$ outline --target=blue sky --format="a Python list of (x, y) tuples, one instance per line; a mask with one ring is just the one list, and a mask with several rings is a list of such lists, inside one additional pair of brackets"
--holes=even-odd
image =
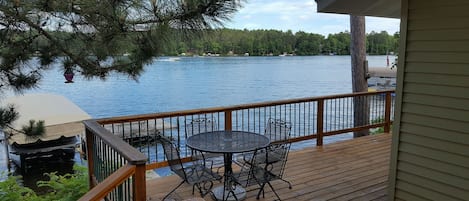
[[(225, 27), (236, 29), (273, 29), (285, 31), (292, 30), (293, 32), (302, 31), (321, 34), (326, 36), (330, 33), (337, 33), (343, 31), (350, 31), (349, 19), (349, 15), (317, 13), (317, 6), (314, 0), (248, 0), (244, 3), (244, 7), (235, 14), (230, 22), (225, 23)], [(393, 34), (399, 30), (399, 25), (400, 21), (397, 19), (370, 17), (366, 17), (366, 32), (377, 31), (386, 31), (390, 34)]]

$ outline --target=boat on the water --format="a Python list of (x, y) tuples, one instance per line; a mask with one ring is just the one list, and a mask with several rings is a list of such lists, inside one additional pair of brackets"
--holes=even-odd
[(158, 61), (173, 62), (179, 61), (182, 59), (179, 57), (165, 57), (163, 58), (159, 58)]
[[(52, 160), (62, 160), (64, 161), (73, 160), (76, 149), (80, 142), (79, 138), (84, 132), (84, 125), (81, 121), (92, 118), (88, 114), (72, 102), (64, 97), (59, 95), (49, 94), (27, 94), (23, 95), (10, 97), (1, 102), (5, 105), (13, 104), (21, 117), (12, 124), (12, 129), (8, 129), (4, 131), (7, 138), (10, 159), (22, 170), (27, 170), (29, 167), (28, 162), (32, 160), (43, 160), (46, 162)], [(45, 133), (38, 136), (29, 136), (21, 132), (22, 126), (27, 124), (31, 120), (44, 121)]]

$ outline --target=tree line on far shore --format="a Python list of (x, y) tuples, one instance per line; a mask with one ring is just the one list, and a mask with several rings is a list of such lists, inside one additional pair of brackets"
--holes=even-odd
[[(168, 41), (162, 51), (162, 55), (201, 55), (208, 54), (231, 55), (270, 56), (274, 56), (286, 54), (303, 56), (310, 55), (350, 55), (350, 32), (347, 31), (333, 34), (330, 34), (326, 37), (322, 35), (313, 33), (308, 33), (301, 31), (294, 33), (292, 31), (266, 30), (243, 30), (227, 29), (220, 29), (207, 31), (203, 36), (197, 37), (185, 35), (176, 31), (167, 38)], [(399, 40), (399, 32), (391, 35), (385, 31), (377, 32), (372, 31), (366, 35), (366, 50), (369, 55), (383, 55), (398, 52)]]
[[(302, 56), (315, 55), (350, 55), (350, 32), (346, 31), (325, 36), (318, 34), (300, 31), (295, 33), (291, 31), (267, 30), (239, 30), (223, 28), (225, 29), (206, 30), (203, 34), (199, 33), (188, 33), (173, 29), (167, 34), (158, 39), (166, 41), (159, 46), (161, 56), (194, 55), (205, 55), (209, 54), (213, 55), (232, 56), (238, 55), (261, 56), (294, 55)], [(399, 32), (391, 35), (385, 31), (377, 32), (373, 32), (366, 34), (366, 53), (372, 55), (379, 55), (394, 54), (398, 53), (399, 39)], [(139, 44), (133, 44), (129, 41), (121, 41), (120, 48), (117, 52), (122, 55), (127, 54)], [(57, 32), (51, 31), (50, 35), (60, 38), (66, 38), (73, 33), (63, 32)], [(44, 39), (39, 38), (36, 42), (30, 45), (39, 47)], [(77, 44), (72, 46), (80, 47), (83, 45)]]

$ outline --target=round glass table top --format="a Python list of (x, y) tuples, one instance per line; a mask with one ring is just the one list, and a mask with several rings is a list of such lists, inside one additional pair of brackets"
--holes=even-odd
[(250, 132), (240, 131), (214, 131), (194, 135), (187, 138), (187, 146), (200, 151), (215, 153), (238, 153), (252, 151), (258, 149), (267, 147), (270, 143), (270, 140), (266, 136), (259, 134)]

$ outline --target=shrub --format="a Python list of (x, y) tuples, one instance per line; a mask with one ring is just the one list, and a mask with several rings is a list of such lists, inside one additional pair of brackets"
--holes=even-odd
[(55, 172), (51, 173), (45, 173), (49, 177), (49, 181), (38, 181), (38, 187), (49, 187), (52, 191), (42, 196), (47, 200), (68, 201), (76, 201), (81, 197), (89, 190), (87, 172), (87, 168), (83, 166), (79, 166), (75, 165), (74, 168), (74, 174), (57, 175)]
[(0, 182), (0, 200), (5, 201), (15, 201), (19, 200), (28, 201), (39, 201), (43, 199), (39, 198), (33, 190), (29, 188), (20, 186), (18, 181), (22, 178), (19, 176), (8, 176), (4, 181)]
[(31, 188), (20, 186), (18, 181), (22, 178), (18, 176), (8, 176), (8, 178), (0, 183), (0, 200), (5, 201), (15, 201), (19, 200), (28, 201), (47, 201), (51, 200), (62, 201), (73, 201), (77, 200), (85, 194), (89, 189), (88, 183), (87, 168), (83, 166), (74, 165), (74, 174), (57, 175), (56, 172), (45, 174), (49, 177), (49, 181), (38, 181), (38, 186), (51, 188), (49, 192), (43, 195), (37, 195)]
[[(370, 134), (372, 135), (377, 134), (384, 133), (384, 127), (380, 127), (376, 128), (370, 129)], [(384, 118), (382, 117), (378, 117), (378, 118), (371, 120), (371, 124), (375, 124), (384, 122)]]

